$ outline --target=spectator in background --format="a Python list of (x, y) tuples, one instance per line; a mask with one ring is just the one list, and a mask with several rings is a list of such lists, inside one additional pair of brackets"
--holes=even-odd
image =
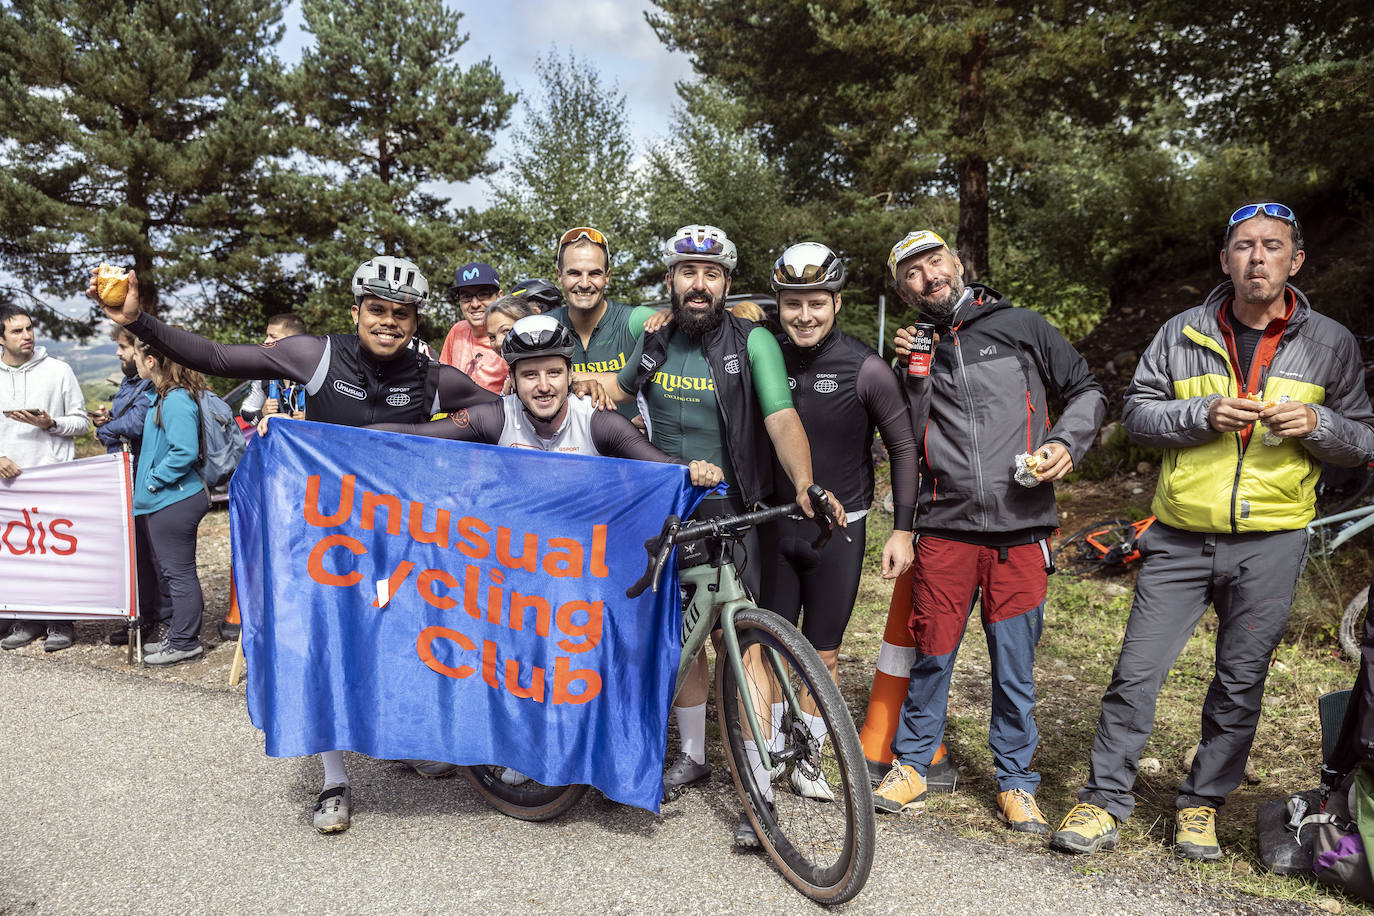
[[(246, 421), (255, 425), (264, 417), (281, 413), (293, 414), (304, 410), (304, 390), (302, 386), (297, 393), (295, 383), (289, 380), (254, 380), (240, 407), (240, 416)], [(307, 333), (308, 329), (303, 319), (295, 313), (281, 313), (269, 317), (264, 335), (263, 346), (271, 346), (281, 339)], [(277, 396), (272, 396), (274, 383)], [(283, 407), (282, 400), (290, 402)]]
[[(97, 439), (112, 453), (128, 448), (131, 454), (132, 467), (136, 469), (152, 384), (138, 373), (137, 340), (127, 329), (116, 326), (109, 335), (116, 343), (116, 352), (123, 376), (110, 408), (91, 413)], [(165, 639), (165, 634), (157, 629), (157, 622), (169, 613), (171, 598), (151, 562), (151, 551), (141, 528), (135, 525), (138, 593), (143, 643), (155, 642)], [(129, 628), (122, 625), (106, 635), (107, 644), (117, 646), (128, 645)]]
[[(47, 355), (45, 348), (36, 346), (32, 317), (21, 307), (0, 304), (0, 435), (0, 479), (16, 479), (24, 469), (69, 461), (75, 457), (74, 439), (90, 427), (80, 387), (69, 364)], [(50, 652), (68, 648), (75, 642), (72, 621), (25, 621), (15, 623), (11, 632), (0, 643), (0, 648), (13, 649), (25, 646), (45, 633), (44, 650)]]
[(486, 309), (486, 327), (491, 347), (497, 352), (501, 351), (507, 333), (520, 318), (541, 313), (540, 303), (536, 300), (521, 297), (513, 294), (499, 298)]
[(448, 333), (440, 353), (440, 362), (456, 367), (468, 375), (480, 386), (495, 394), (500, 394), (509, 372), (508, 366), (497, 350), (492, 349), (486, 323), (486, 309), (502, 295), (497, 271), (488, 264), (475, 261), (460, 268), (448, 293), (457, 303), (463, 316)]
[(136, 345), (139, 374), (151, 383), (139, 462), (135, 481), (133, 515), (149, 547), (155, 569), (171, 598), (169, 627), (165, 640), (145, 646), (144, 665), (162, 667), (199, 659), (204, 653), (199, 639), (204, 603), (196, 566), (197, 528), (210, 506), (208, 493), (195, 466), (200, 450), (200, 396), (206, 389), (204, 376), (177, 363), (151, 345), (141, 341)]

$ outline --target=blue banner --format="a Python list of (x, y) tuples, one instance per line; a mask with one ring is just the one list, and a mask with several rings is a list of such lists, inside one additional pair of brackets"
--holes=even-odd
[(680, 652), (680, 612), (675, 564), (666, 570), (658, 591), (630, 601), (624, 591), (644, 572), (644, 542), (657, 534), (669, 513), (685, 517), (700, 496), (683, 466), (555, 454), (398, 435), (303, 421), (279, 422), (246, 454), (230, 485), (233, 570), (241, 612), (249, 713), (272, 756), (296, 756), (343, 748), (386, 760), (407, 758), (511, 766), (547, 785), (590, 784), (617, 801), (658, 811), (669, 705)]

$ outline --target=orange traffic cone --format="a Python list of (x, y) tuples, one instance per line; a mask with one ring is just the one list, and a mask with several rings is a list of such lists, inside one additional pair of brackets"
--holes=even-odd
[(226, 642), (239, 640), (241, 620), (231, 568), (230, 573), (230, 586), (229, 607), (225, 617), (217, 626), (218, 632), (222, 640)]
[[(860, 739), (871, 777), (875, 783), (885, 775), (893, 760), (891, 744), (908, 690), (910, 669), (915, 659), (915, 642), (910, 629), (913, 571), (908, 569), (895, 583), (864, 724), (860, 732)], [(943, 742), (937, 749), (927, 776), (928, 790), (953, 792), (957, 784), (958, 770)]]

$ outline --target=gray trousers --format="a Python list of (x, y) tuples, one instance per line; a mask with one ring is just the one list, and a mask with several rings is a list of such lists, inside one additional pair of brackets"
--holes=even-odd
[(1153, 725), (1158, 691), (1210, 602), (1218, 616), (1215, 674), (1202, 705), (1200, 746), (1190, 773), (1179, 788), (1178, 808), (1206, 805), (1216, 808), (1241, 781), (1260, 714), (1263, 689), (1272, 654), (1285, 630), (1295, 586), (1307, 559), (1306, 529), (1235, 535), (1207, 535), (1170, 528), (1158, 522), (1142, 538), (1142, 566), (1118, 661), (1103, 700), (1091, 753), (1089, 778), (1078, 800), (1098, 805), (1119, 819), (1130, 816), (1134, 807), (1133, 786), (1140, 756)]

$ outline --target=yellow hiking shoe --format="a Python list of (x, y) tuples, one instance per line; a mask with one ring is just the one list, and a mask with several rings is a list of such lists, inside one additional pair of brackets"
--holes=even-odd
[(1051, 848), (1066, 852), (1086, 854), (1113, 848), (1118, 840), (1118, 823), (1115, 817), (1099, 806), (1087, 803), (1078, 803), (1067, 815), (1057, 831), (1052, 834), (1050, 841)]
[(1215, 829), (1215, 809), (1207, 806), (1182, 808), (1176, 812), (1176, 852), (1181, 858), (1193, 860), (1219, 860), (1222, 856)]
[(880, 812), (897, 813), (922, 803), (926, 792), (926, 781), (914, 767), (895, 761), (873, 795), (875, 810)]
[(1039, 808), (1032, 793), (1024, 789), (1014, 789), (998, 793), (997, 799), (1000, 819), (1009, 825), (1013, 831), (1038, 835), (1048, 834), (1051, 829)]

